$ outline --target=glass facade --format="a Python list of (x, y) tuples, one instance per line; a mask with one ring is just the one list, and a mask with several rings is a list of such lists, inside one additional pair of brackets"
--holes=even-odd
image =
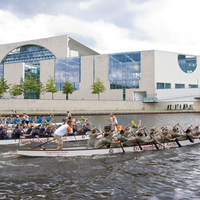
[(4, 69), (2, 64), (1, 66), (0, 64), (0, 76), (4, 76), (3, 69)]
[[(38, 79), (39, 81), (40, 75), (40, 68), (35, 66), (30, 66), (32, 65), (25, 64), (25, 73), (24, 77), (25, 75), (24, 79), (26, 83), (27, 77), (29, 74), (33, 77), (35, 78), (33, 79)], [(28, 94), (24, 94), (24, 99), (38, 99), (40, 98), (40, 94), (37, 93), (32, 90), (34, 89), (29, 89)]]
[[(55, 56), (47, 49), (43, 47), (36, 45), (25, 45), (15, 49), (8, 53), (6, 57), (2, 60), (0, 67), (0, 76), (1, 74), (3, 75), (4, 64), (17, 63), (25, 63), (25, 75), (24, 80), (25, 82), (29, 72), (35, 79), (40, 79), (40, 68), (39, 68), (41, 59), (42, 60), (55, 59)], [(29, 91), (29, 94), (25, 94), (24, 97), (26, 99), (38, 99), (40, 98), (40, 94), (36, 94), (32, 89)]]
[(141, 77), (141, 61), (140, 52), (128, 52), (130, 53), (125, 53), (109, 54), (109, 73), (110, 89), (123, 89), (123, 98), (125, 94), (124, 89), (131, 88), (139, 88), (139, 80)]
[(198, 85), (196, 84), (189, 84), (189, 86), (187, 87), (192, 88), (198, 88)]
[(80, 57), (70, 57), (72, 58), (67, 58), (55, 59), (55, 83), (59, 91), (61, 91), (63, 85), (66, 80), (66, 79), (77, 89), (75, 90), (79, 90), (79, 83), (81, 78), (80, 61)]
[(161, 83), (157, 82), (157, 89), (171, 89), (171, 83)]
[(183, 71), (186, 73), (191, 73), (196, 69), (197, 65), (196, 61), (196, 57), (194, 56), (178, 55), (178, 62), (181, 69)]
[(93, 56), (93, 82), (95, 82), (95, 56)]
[(3, 63), (7, 64), (10, 63), (28, 63), (32, 65), (39, 66), (40, 66), (40, 60), (54, 59), (55, 57), (50, 51), (43, 47), (35, 45), (26, 45), (17, 48), (13, 50), (7, 55), (3, 61)]
[(185, 84), (175, 84), (175, 88), (180, 89), (181, 88), (185, 88)]

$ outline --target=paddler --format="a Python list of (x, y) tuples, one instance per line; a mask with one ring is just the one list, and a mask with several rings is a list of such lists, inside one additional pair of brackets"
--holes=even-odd
[(54, 134), (54, 137), (57, 141), (58, 145), (57, 150), (62, 150), (63, 146), (63, 142), (62, 137), (70, 133), (73, 133), (72, 125), (72, 121), (70, 120), (69, 120), (66, 122), (68, 123), (61, 126), (57, 129), (56, 130)]
[(120, 143), (120, 141), (115, 142), (108, 139), (109, 138), (109, 134), (107, 133), (105, 133), (103, 138), (102, 138), (95, 144), (95, 148), (99, 149), (102, 148), (107, 148), (107, 145), (108, 147), (111, 143), (112, 144)]
[(150, 143), (154, 141), (153, 139), (149, 140), (146, 140), (142, 139), (143, 135), (143, 133), (139, 132), (138, 131), (137, 136), (132, 136), (131, 139), (133, 140), (129, 140), (124, 144), (127, 146), (135, 146), (141, 143)]
[(99, 130), (100, 132), (98, 133), (97, 134), (96, 129), (92, 129), (89, 135), (88, 144), (87, 142), (87, 147), (89, 147), (90, 148), (95, 146), (95, 141), (98, 139), (100, 139), (99, 136), (102, 135), (102, 131), (99, 125)]
[(114, 116), (114, 113), (110, 113), (110, 120), (112, 125), (113, 123), (116, 127), (118, 124), (117, 118)]
[(118, 137), (114, 137), (113, 141), (117, 143), (113, 143), (109, 146), (112, 148), (116, 147), (120, 147), (120, 144), (116, 142), (121, 141), (119, 142), (123, 144), (122, 145), (128, 141), (131, 141), (136, 139), (134, 138), (128, 138), (126, 135), (124, 130), (120, 130), (119, 136)]

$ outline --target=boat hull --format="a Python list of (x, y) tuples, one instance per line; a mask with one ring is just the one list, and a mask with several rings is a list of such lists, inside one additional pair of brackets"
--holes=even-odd
[[(34, 138), (18, 139), (4, 139), (0, 140), (0, 145), (6, 145), (17, 144), (21, 144), (36, 142), (43, 143), (48, 141), (49, 140), (53, 139), (53, 137), (47, 138), (48, 137), (44, 138)], [(67, 136), (62, 138), (64, 142), (69, 141), (75, 141), (88, 140), (89, 136), (87, 135), (78, 135), (76, 136)], [(51, 141), (54, 142), (56, 141)]]
[[(68, 147), (70, 148), (63, 148), (62, 152), (54, 149), (48, 149), (44, 150), (40, 149), (18, 149), (17, 152), (18, 155), (28, 156), (35, 157), (55, 157), (59, 156), (66, 157), (85, 156), (102, 155), (112, 154), (123, 153), (123, 152), (122, 148), (110, 148), (98, 149), (92, 148), (94, 149), (89, 149), (86, 147)], [(149, 144), (151, 145), (141, 145), (142, 149), (142, 151), (139, 146), (123, 147), (124, 151), (127, 152), (137, 152), (149, 150), (157, 150), (154, 144)], [(170, 148), (175, 148), (179, 147), (177, 143), (175, 142), (170, 142), (164, 144), (165, 147), (162, 146), (157, 144), (157, 145), (159, 149)], [(200, 143), (200, 139), (195, 139), (193, 144), (189, 140), (179, 141), (182, 147), (190, 145), (192, 145)]]

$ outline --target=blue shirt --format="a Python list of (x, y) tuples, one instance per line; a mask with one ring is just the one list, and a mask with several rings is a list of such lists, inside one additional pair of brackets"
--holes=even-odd
[(15, 118), (13, 119), (15, 124), (19, 123), (21, 121), (17, 118)]
[(40, 117), (39, 116), (37, 123), (42, 123), (42, 120), (44, 120)]
[(50, 117), (47, 117), (45, 118), (47, 122), (50, 122), (51, 121)]

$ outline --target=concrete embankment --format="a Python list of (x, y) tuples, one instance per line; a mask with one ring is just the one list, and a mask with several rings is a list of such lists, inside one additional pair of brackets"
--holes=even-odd
[[(154, 110), (150, 111), (115, 111), (117, 112), (109, 111), (72, 111), (69, 112), (73, 115), (71, 116), (76, 116), (99, 115), (110, 115), (108, 114), (113, 113), (116, 115), (127, 115), (144, 114), (172, 114), (189, 113), (200, 113), (200, 111), (188, 110), (165, 110), (157, 111)], [(58, 116), (62, 116), (66, 115), (66, 112), (60, 112), (42, 111), (21, 111), (23, 112), (18, 112), (18, 113), (20, 116), (24, 114), (25, 113), (30, 116), (40, 116), (38, 115), (45, 116), (49, 115)], [(9, 111), (5, 112), (2, 112), (1, 115), (4, 116), (9, 116), (13, 114)]]

